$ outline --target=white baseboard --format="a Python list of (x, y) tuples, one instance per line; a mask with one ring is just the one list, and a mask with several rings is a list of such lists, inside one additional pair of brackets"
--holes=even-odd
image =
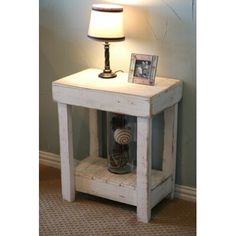
[[(196, 201), (196, 188), (194, 188), (182, 185), (177, 185), (176, 183), (175, 188), (175, 197), (181, 199), (194, 202)], [(60, 169), (60, 157), (59, 155), (43, 151), (40, 151), (39, 154), (39, 158), (40, 164), (56, 168)]]
[(182, 185), (177, 185), (176, 183), (175, 188), (175, 197), (181, 199), (194, 202), (196, 201), (196, 188), (186, 186)]
[(60, 169), (60, 156), (56, 154), (51, 153), (43, 151), (39, 151), (39, 162), (40, 164), (56, 168)]

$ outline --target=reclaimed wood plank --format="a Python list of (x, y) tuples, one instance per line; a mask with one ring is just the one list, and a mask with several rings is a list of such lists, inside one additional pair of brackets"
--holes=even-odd
[(98, 133), (98, 127), (97, 114), (97, 110), (95, 109), (89, 109), (89, 123), (90, 145), (90, 149), (89, 147), (90, 152), (90, 156), (98, 156), (99, 154), (99, 150)]
[(171, 196), (172, 200), (174, 197), (175, 179), (176, 159), (177, 136), (177, 122), (178, 104), (175, 104), (175, 105), (169, 108), (164, 111), (164, 139), (163, 160), (163, 164), (162, 169), (167, 176), (171, 176), (172, 180), (172, 185)]
[(151, 197), (151, 189), (150, 185), (151, 177), (151, 147), (152, 139), (151, 135), (152, 127), (152, 119), (139, 117), (137, 119), (137, 216), (139, 221), (145, 222), (149, 222), (151, 215), (151, 207), (150, 203)]
[(62, 192), (62, 196), (64, 200), (70, 201), (74, 201), (75, 197), (74, 175), (74, 165), (73, 150), (72, 129), (72, 122), (71, 111), (72, 109), (70, 105), (69, 105), (58, 103), (58, 107), (59, 127), (60, 145), (61, 167), (61, 172)]
[(111, 80), (105, 80), (97, 77), (98, 71), (100, 70), (93, 69), (89, 69), (53, 82), (53, 99), (59, 102), (67, 104), (85, 107), (95, 109), (126, 114), (136, 116), (148, 117), (158, 113), (166, 107), (170, 106), (179, 101), (182, 95), (182, 81), (167, 78), (157, 77), (155, 86), (150, 86), (131, 83), (128, 83), (128, 74), (126, 73), (120, 74), (115, 78)]

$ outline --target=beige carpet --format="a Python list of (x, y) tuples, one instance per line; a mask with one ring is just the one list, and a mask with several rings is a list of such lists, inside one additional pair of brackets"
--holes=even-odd
[(76, 236), (80, 235), (85, 236), (99, 236), (112, 235), (116, 236), (125, 235), (138, 235), (142, 236), (149, 235), (156, 235), (167, 236), (172, 235), (187, 236), (196, 235), (196, 208), (194, 203), (189, 202), (177, 199), (173, 200), (164, 200), (152, 210), (152, 220), (147, 224), (136, 221), (136, 207), (104, 199), (81, 193), (77, 193), (75, 202), (71, 203), (62, 200), (60, 182), (60, 171), (50, 167), (40, 166), (40, 225), (40, 235), (46, 235), (50, 236), (57, 235)]

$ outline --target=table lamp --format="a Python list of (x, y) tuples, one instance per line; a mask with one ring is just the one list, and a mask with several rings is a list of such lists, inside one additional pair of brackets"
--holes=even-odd
[(112, 4), (93, 4), (92, 7), (88, 32), (88, 37), (96, 40), (105, 42), (104, 46), (105, 56), (105, 67), (102, 73), (101, 72), (98, 76), (101, 78), (107, 79), (117, 77), (116, 73), (113, 73), (110, 68), (109, 51), (109, 42), (117, 41), (121, 41), (125, 39), (124, 33), (123, 22), (123, 7), (118, 5)]

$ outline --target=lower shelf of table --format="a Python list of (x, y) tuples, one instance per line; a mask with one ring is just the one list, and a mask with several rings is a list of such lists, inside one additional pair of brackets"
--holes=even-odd
[[(83, 160), (76, 166), (75, 173), (75, 183), (76, 191), (82, 192), (117, 201), (132, 205), (137, 206), (136, 172), (120, 175), (111, 173), (107, 169), (107, 160), (103, 158), (95, 157), (88, 157)], [(152, 170), (151, 175), (151, 207), (153, 207), (161, 200), (168, 195), (171, 191), (171, 180), (170, 176), (166, 176), (162, 171)]]

